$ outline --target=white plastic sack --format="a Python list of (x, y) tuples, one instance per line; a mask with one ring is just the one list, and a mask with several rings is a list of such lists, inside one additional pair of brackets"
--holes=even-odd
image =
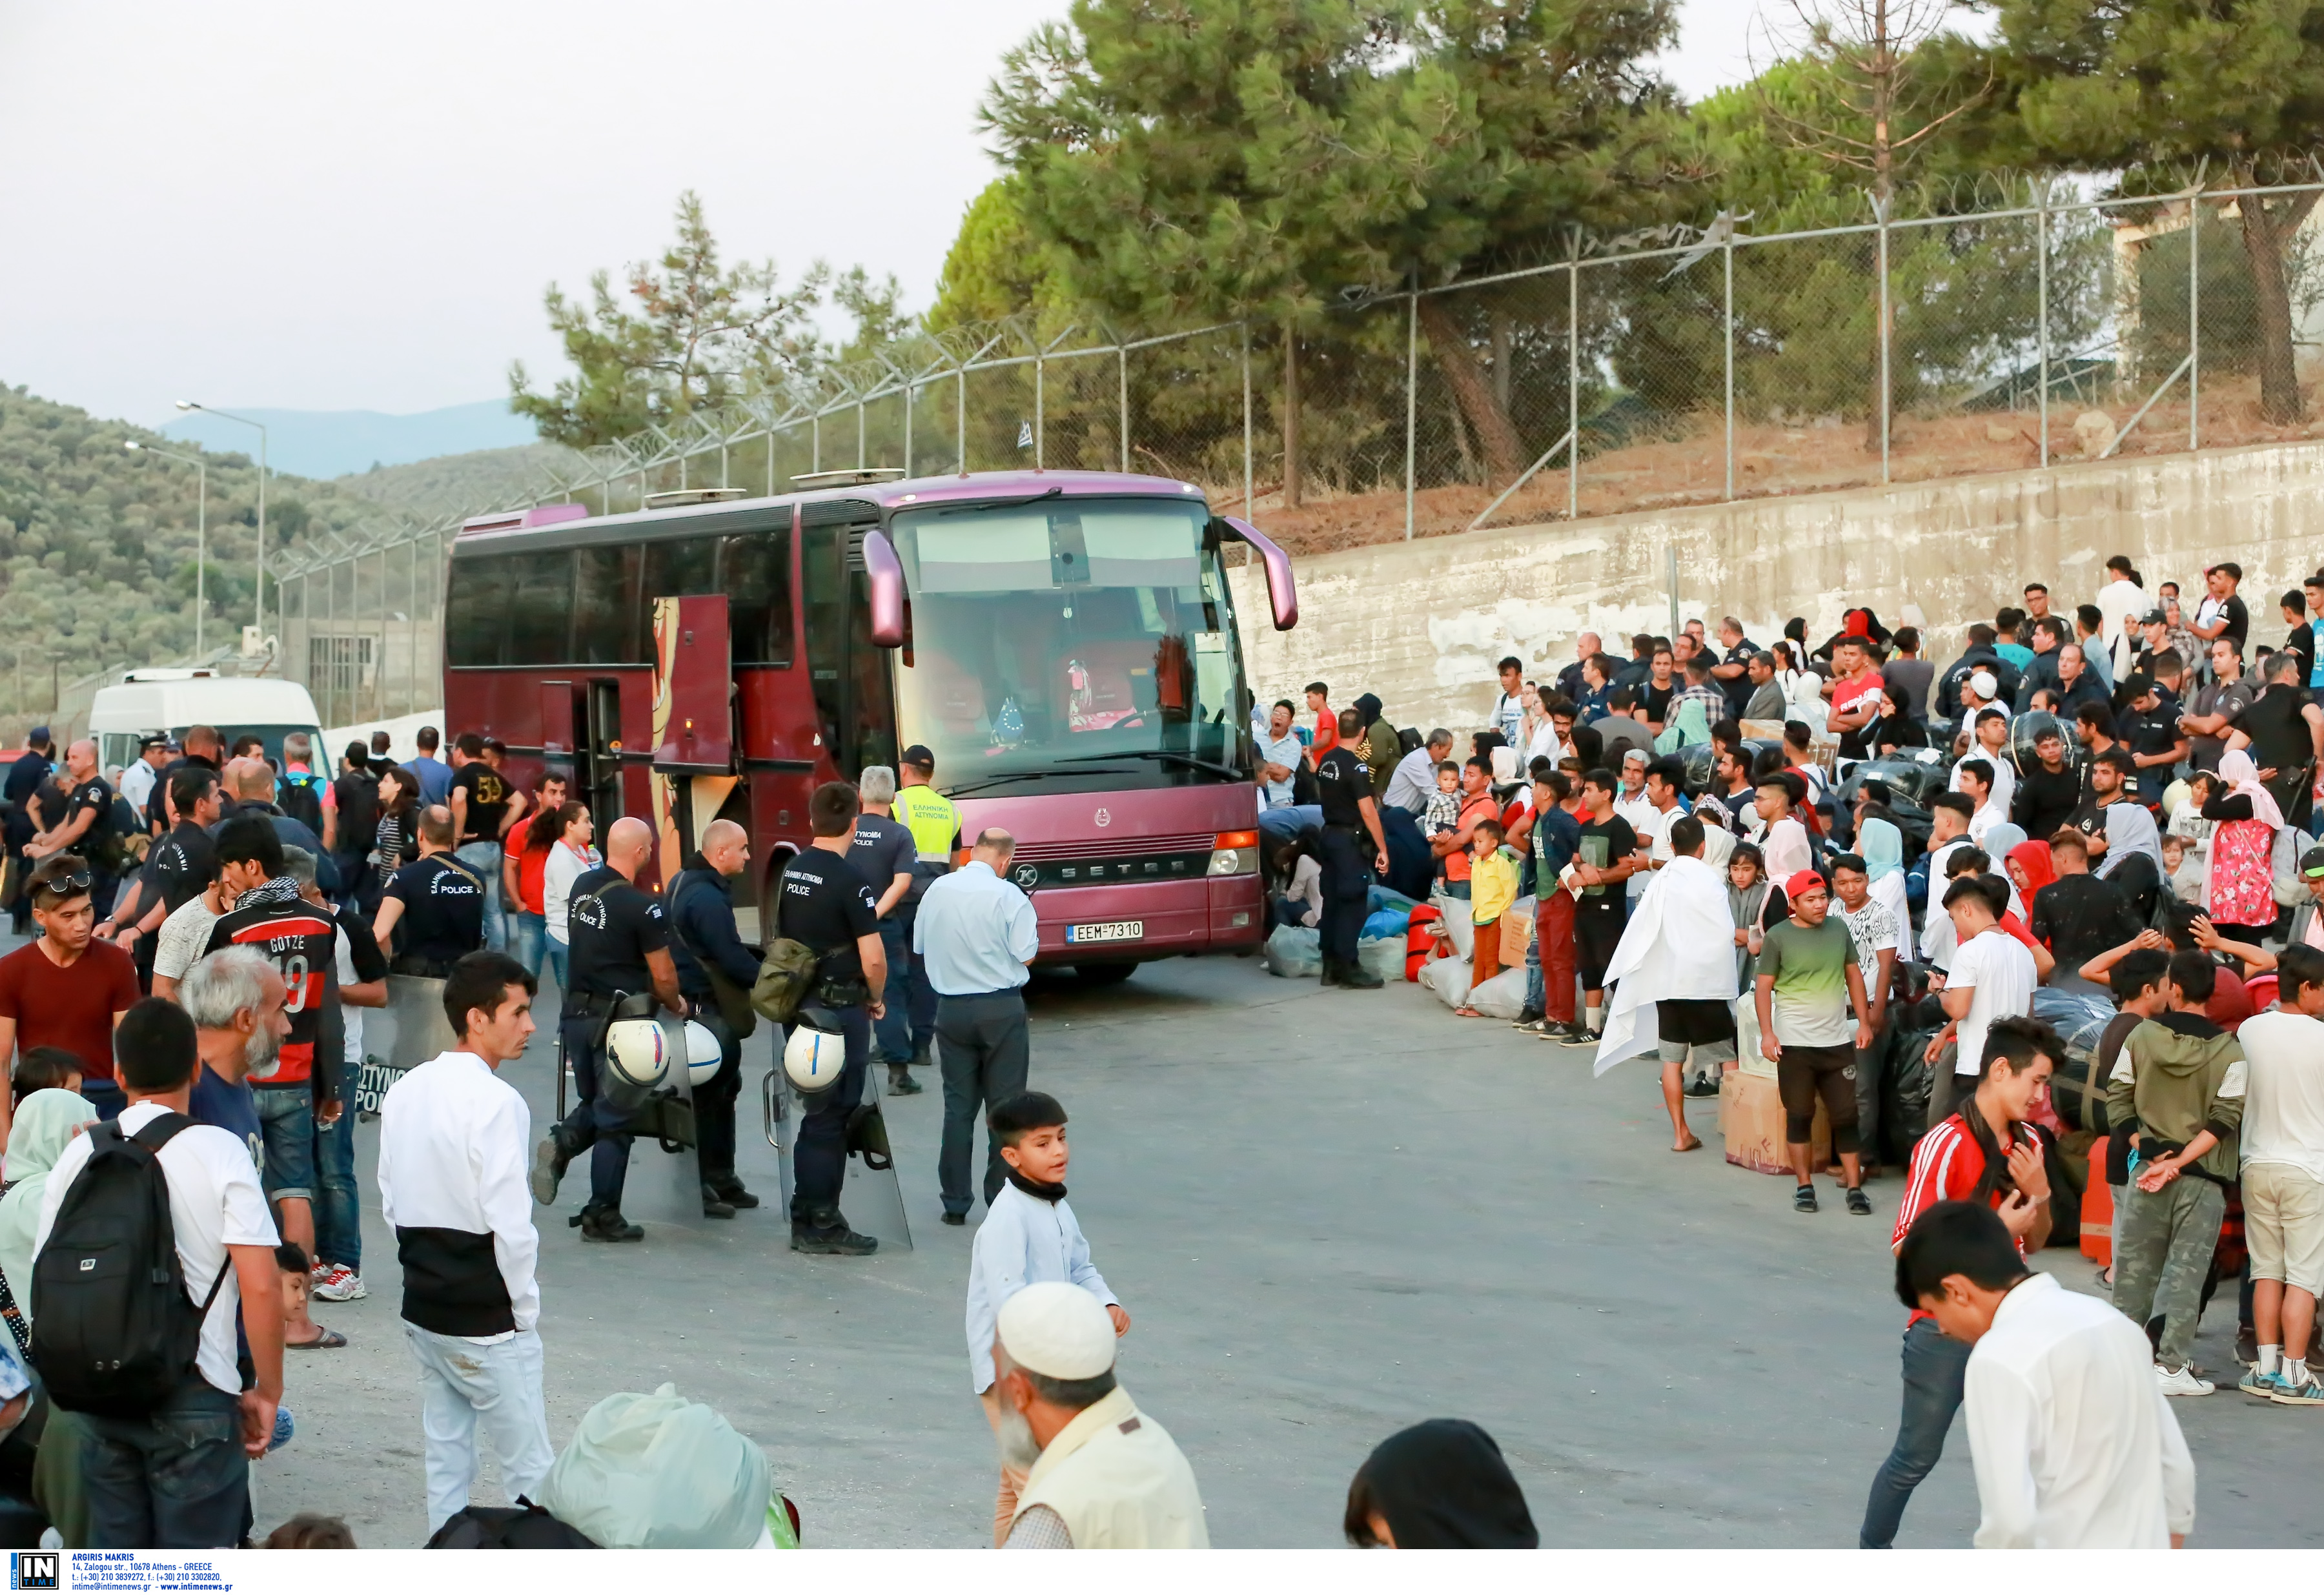
[(1405, 937), (1399, 936), (1360, 940), (1358, 963), (1364, 971), (1385, 982), (1402, 981), (1407, 951)]
[(1527, 986), (1526, 971), (1519, 967), (1505, 970), (1482, 984), (1472, 987), (1469, 993), (1468, 1005), (1488, 1017), (1503, 1019), (1515, 1019), (1524, 1008)]
[(1269, 936), (1265, 945), (1264, 961), (1269, 973), (1288, 978), (1320, 976), (1323, 962), (1320, 948), (1320, 931), (1311, 927), (1280, 926)]
[(1465, 963), (1472, 959), (1474, 930), (1469, 901), (1452, 898), (1440, 892), (1431, 898), (1431, 901), (1443, 914), (1442, 925), (1450, 934), (1459, 958)]
[(772, 1489), (770, 1466), (759, 1446), (743, 1437), (710, 1406), (683, 1398), (666, 1382), (650, 1396), (622, 1392), (604, 1398), (586, 1414), (549, 1474), (538, 1504), (607, 1548), (752, 1548), (768, 1527)]
[(1472, 968), (1466, 961), (1448, 958), (1434, 960), (1425, 964), (1421, 973), (1421, 982), (1449, 1007), (1458, 1008), (1467, 1001), (1472, 975)]

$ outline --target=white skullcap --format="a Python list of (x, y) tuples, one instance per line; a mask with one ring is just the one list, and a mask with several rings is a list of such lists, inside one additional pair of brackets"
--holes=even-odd
[(1969, 684), (1980, 698), (1992, 699), (1997, 696), (1998, 686), (1997, 678), (1990, 671), (1978, 670), (1969, 678)]
[(1029, 1371), (1059, 1379), (1085, 1379), (1107, 1372), (1115, 1363), (1116, 1334), (1110, 1317), (1093, 1294), (1075, 1285), (1055, 1281), (1031, 1284), (1009, 1299), (1000, 1310), (996, 1325), (1000, 1341), (1011, 1362)]

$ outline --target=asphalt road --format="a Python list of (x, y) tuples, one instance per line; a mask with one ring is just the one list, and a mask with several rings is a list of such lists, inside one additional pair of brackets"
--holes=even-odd
[[(1502, 1022), (1457, 1020), (1416, 986), (1350, 994), (1268, 976), (1254, 959), (1149, 964), (1125, 986), (1084, 991), (1069, 976), (1036, 989), (1034, 1080), (1072, 1111), (1072, 1198), (1101, 1267), (1136, 1320), (1120, 1361), (1124, 1383), (1189, 1454), (1222, 1546), (1333, 1545), (1349, 1478), (1374, 1443), (1432, 1415), (1478, 1419), (1506, 1450), (1548, 1545), (1852, 1546), (1868, 1483), (1895, 1423), (1901, 1310), (1890, 1295), (1887, 1243), (1900, 1181), (1875, 1184), (1875, 1218), (1792, 1212), (1787, 1182), (1728, 1166), (1716, 1153), (1715, 1103), (1693, 1110), (1710, 1151), (1674, 1157), (1648, 1065), (1591, 1080), (1586, 1055), (1517, 1037)], [(774, 1203), (727, 1223), (700, 1218), (687, 1158), (640, 1150), (626, 1205), (644, 1244), (586, 1248), (561, 1220), (582, 1198), (577, 1170), (560, 1212), (541, 1212), (549, 1415), (557, 1444), (601, 1396), (673, 1381), (763, 1444), (816, 1544), (971, 1547), (988, 1536), (994, 1469), (988, 1434), (967, 1385), (962, 1299), (973, 1230), (940, 1228), (934, 1166), (941, 1096), (931, 1090), (889, 1106), (915, 1245), (863, 1261), (794, 1257)], [(370, 1299), (317, 1310), (352, 1346), (291, 1359), (289, 1396), (300, 1435), (257, 1473), (260, 1531), (305, 1507), (345, 1515), (364, 1545), (416, 1545), (425, 1535), (415, 1378), (397, 1325), (397, 1268), (369, 1186), (374, 1142), (363, 1130)], [(2300, 1545), (2324, 1538), (2281, 1485), (2312, 1471), (2323, 1415), (2254, 1404), (2230, 1391), (2176, 1406), (2200, 1467), (2199, 1545)], [(1905, 1518), (1904, 1544), (1964, 1545), (1977, 1519), (1966, 1439), (1961, 1429)], [(743, 1175), (771, 1197), (776, 1156), (756, 1131), (765, 1037), (750, 1044)], [(546, 1045), (510, 1069), (542, 1123), (555, 1092)], [(2208, 1319), (2196, 1359), (2216, 1371), (2231, 1363), (2232, 1291)], [(2079, 1289), (2094, 1271), (2070, 1251), (2043, 1259)]]

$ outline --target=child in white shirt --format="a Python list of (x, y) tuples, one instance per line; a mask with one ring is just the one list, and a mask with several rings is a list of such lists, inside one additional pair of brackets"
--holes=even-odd
[[(1063, 1182), (1069, 1161), (1065, 1111), (1053, 1096), (1028, 1091), (993, 1106), (988, 1120), (1009, 1168), (1006, 1184), (991, 1205), (974, 1240), (966, 1308), (966, 1330), (973, 1385), (997, 1434), (1001, 1423), (992, 1351), (999, 1310), (1009, 1298), (1033, 1283), (1061, 1281), (1081, 1286), (1104, 1305), (1119, 1334), (1126, 1333), (1131, 1322), (1091, 1260), (1091, 1249), (1068, 1204)], [(1007, 1536), (1026, 1473), (1003, 1463), (996, 1501), (993, 1541), (998, 1547)]]

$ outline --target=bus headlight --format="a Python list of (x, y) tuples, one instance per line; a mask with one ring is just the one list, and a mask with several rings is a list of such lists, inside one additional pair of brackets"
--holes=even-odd
[(1218, 877), (1257, 874), (1259, 868), (1259, 834), (1256, 830), (1217, 833), (1207, 870), (1208, 876)]

